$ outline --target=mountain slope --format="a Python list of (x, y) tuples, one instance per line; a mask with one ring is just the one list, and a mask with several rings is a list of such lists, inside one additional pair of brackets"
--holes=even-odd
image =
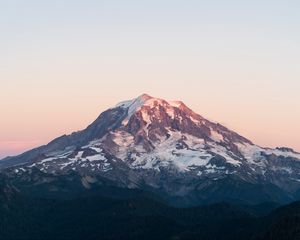
[(0, 161), (0, 167), (2, 172), (19, 186), (31, 188), (33, 183), (51, 188), (48, 179), (55, 179), (75, 173), (78, 182), (82, 182), (82, 188), (89, 189), (94, 185), (105, 184), (126, 189), (139, 189), (147, 191), (173, 204), (180, 205), (193, 205), (223, 201), (256, 204), (268, 201), (285, 203), (298, 199), (300, 191), (300, 154), (288, 148), (267, 149), (259, 147), (247, 139), (219, 124), (209, 121), (200, 115), (195, 113), (180, 101), (167, 101), (144, 94), (135, 99), (123, 102), (104, 112), (89, 126), (85, 130), (55, 139), (47, 145), (33, 150), (16, 157), (8, 158)]

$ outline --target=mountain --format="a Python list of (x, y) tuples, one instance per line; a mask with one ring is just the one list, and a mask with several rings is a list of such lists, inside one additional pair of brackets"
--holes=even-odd
[(244, 137), (217, 123), (211, 122), (193, 111), (180, 101), (167, 101), (144, 94), (132, 100), (122, 102), (100, 114), (98, 118), (84, 130), (59, 137), (48, 144), (32, 150), (15, 157), (9, 157), (0, 161), (1, 177), (9, 184), (24, 194), (60, 198), (70, 198), (90, 194), (120, 198), (128, 195), (131, 190), (147, 193), (151, 199), (177, 206), (195, 206), (201, 204), (209, 204), (224, 201), (241, 204), (257, 204), (268, 202), (288, 203), (300, 199), (300, 154), (289, 148), (262, 148)]

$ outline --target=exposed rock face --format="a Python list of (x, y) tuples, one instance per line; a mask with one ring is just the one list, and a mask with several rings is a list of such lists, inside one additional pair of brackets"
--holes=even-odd
[(36, 185), (49, 183), (49, 179), (65, 176), (75, 172), (82, 179), (78, 181), (84, 188), (89, 189), (96, 184), (108, 184), (124, 188), (133, 188), (142, 189), (156, 194), (174, 203), (187, 205), (226, 200), (243, 202), (258, 203), (265, 201), (287, 202), (298, 198), (300, 190), (300, 154), (288, 148), (267, 149), (259, 147), (247, 139), (219, 124), (209, 121), (194, 112), (181, 102), (169, 102), (165, 100), (154, 98), (145, 94), (133, 100), (124, 102), (104, 112), (85, 130), (55, 139), (47, 145), (30, 151), (19, 156), (2, 160), (0, 164), (3, 173), (9, 178), (18, 179), (23, 185), (32, 184), (32, 177), (36, 177)]

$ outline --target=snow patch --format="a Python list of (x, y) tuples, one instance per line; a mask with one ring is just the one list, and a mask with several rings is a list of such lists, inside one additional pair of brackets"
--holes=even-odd
[(218, 142), (223, 142), (224, 140), (223, 135), (222, 135), (216, 131), (211, 128), (210, 127), (211, 138), (213, 141)]

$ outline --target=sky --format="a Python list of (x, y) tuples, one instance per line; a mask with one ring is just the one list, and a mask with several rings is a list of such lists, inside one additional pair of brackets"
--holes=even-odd
[(53, 0), (49, 1), (31, 0), (0, 0), (0, 157), (17, 154), (34, 147), (45, 144), (55, 137), (85, 128), (90, 123), (104, 110), (113, 106), (118, 102), (136, 97), (144, 93), (169, 100), (182, 100), (192, 109), (207, 118), (224, 125), (264, 147), (289, 146), (300, 152), (300, 2), (295, 0), (278, 1), (274, 0), (233, 1), (213, 0), (209, 1), (195, 0), (153, 0), (149, 1), (137, 0)]

